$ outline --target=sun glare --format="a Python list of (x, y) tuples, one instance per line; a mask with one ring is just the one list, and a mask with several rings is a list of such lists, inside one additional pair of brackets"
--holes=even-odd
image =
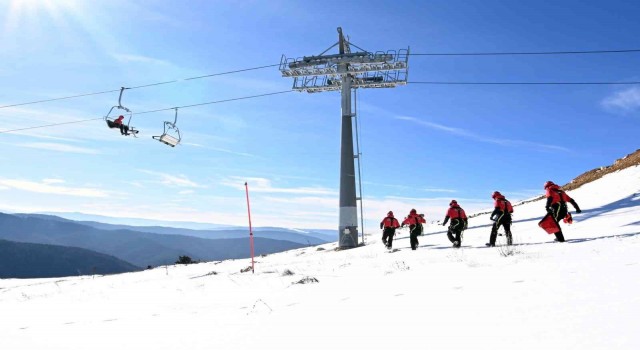
[(10, 34), (19, 30), (23, 30), (27, 27), (31, 27), (38, 24), (42, 20), (47, 17), (51, 19), (57, 24), (61, 24), (64, 20), (63, 16), (65, 12), (73, 12), (77, 4), (77, 0), (10, 0), (8, 7), (5, 11), (5, 19), (4, 34)]

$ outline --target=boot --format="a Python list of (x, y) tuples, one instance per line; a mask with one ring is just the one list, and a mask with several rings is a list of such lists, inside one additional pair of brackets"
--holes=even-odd
[(490, 243), (489, 241), (488, 246), (494, 247), (497, 237), (497, 232), (492, 232), (490, 236)]

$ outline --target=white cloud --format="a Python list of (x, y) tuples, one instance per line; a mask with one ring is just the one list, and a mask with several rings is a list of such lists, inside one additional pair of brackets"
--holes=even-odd
[(168, 186), (185, 187), (200, 187), (198, 184), (190, 180), (185, 176), (184, 175), (180, 175), (176, 176), (167, 174), (161, 174), (162, 179), (161, 182), (166, 185)]
[(173, 175), (154, 171), (144, 170), (140, 170), (141, 172), (153, 175), (160, 177), (159, 182), (167, 186), (172, 187), (188, 187), (199, 188), (206, 187), (195, 182), (189, 179), (184, 175)]
[(542, 149), (558, 151), (570, 152), (570, 150), (564, 147), (521, 140), (501, 139), (491, 138), (478, 135), (466, 130), (426, 121), (413, 117), (399, 116), (395, 119), (412, 122), (429, 128), (438, 130), (464, 137), (481, 142), (496, 144), (506, 146), (518, 146), (529, 147), (533, 149)]
[(324, 209), (337, 209), (338, 204), (339, 202), (337, 197), (299, 197), (291, 198), (273, 197), (268, 196), (261, 198), (264, 200), (271, 203), (275, 203), (292, 204), (300, 208), (300, 206), (308, 206), (308, 208), (312, 208), (316, 211), (321, 208)]
[(634, 112), (635, 111), (640, 110), (640, 87), (632, 87), (625, 90), (619, 91), (610, 96), (606, 97), (602, 102), (604, 108), (610, 111), (620, 111), (624, 113)]
[(125, 183), (138, 188), (145, 188), (145, 186), (141, 183), (137, 181), (127, 181), (129, 182), (125, 182)]
[(26, 143), (16, 144), (16, 146), (28, 148), (39, 149), (58, 152), (72, 153), (85, 154), (98, 154), (102, 153), (97, 150), (89, 148), (80, 147), (57, 143), (43, 143), (38, 142), (34, 143)]
[[(14, 189), (30, 192), (61, 195), (84, 197), (91, 197), (102, 198), (110, 196), (107, 192), (96, 188), (86, 188), (70, 186), (57, 186), (47, 181), (38, 182), (26, 180), (14, 179), (0, 179), (0, 186), (2, 186)], [(59, 181), (54, 183), (60, 183)]]
[(457, 191), (452, 189), (438, 188), (415, 188), (415, 186), (400, 185), (392, 184), (385, 184), (373, 182), (365, 181), (363, 181), (363, 184), (381, 187), (387, 187), (402, 190), (415, 189), (420, 190), (426, 192), (433, 192), (452, 193), (456, 193)]
[(427, 192), (437, 192), (450, 193), (454, 193), (458, 192), (456, 190), (440, 188), (425, 188), (420, 190)]
[(256, 157), (258, 156), (248, 153), (233, 151), (227, 149), (212, 147), (207, 147), (205, 148), (221, 152), (226, 153), (243, 156), (248, 157)]
[(284, 188), (272, 187), (271, 180), (264, 178), (247, 178), (232, 176), (222, 181), (221, 184), (223, 185), (241, 190), (245, 189), (244, 183), (247, 182), (249, 185), (249, 190), (252, 192), (274, 193), (293, 194), (322, 195), (337, 195), (337, 192), (333, 190), (321, 187), (304, 187)]
[(183, 191), (179, 191), (178, 194), (183, 195), (192, 194), (196, 192), (192, 190), (181, 190)]
[(171, 63), (167, 61), (146, 56), (141, 55), (127, 54), (112, 54), (111, 56), (119, 62), (122, 63), (139, 63), (146, 64), (167, 65), (171, 65)]
[(181, 142), (181, 145), (185, 146), (189, 146), (201, 148), (204, 147), (203, 145), (195, 143), (183, 142)]
[(65, 182), (64, 180), (60, 179), (51, 179), (47, 178), (42, 180), (43, 183), (49, 185), (56, 184), (60, 184)]

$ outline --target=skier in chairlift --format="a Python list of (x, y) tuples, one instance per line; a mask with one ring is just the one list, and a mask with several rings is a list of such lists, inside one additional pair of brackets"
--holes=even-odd
[(124, 124), (123, 119), (124, 121), (124, 116), (122, 115), (117, 119), (113, 121), (120, 129), (120, 133), (123, 135), (129, 135), (129, 127), (125, 125)]
[(125, 125), (123, 121), (124, 117), (125, 116), (121, 115), (116, 119), (114, 120), (112, 124), (108, 125), (112, 128), (119, 128), (121, 132), (122, 135), (129, 135), (129, 129), (127, 125)]

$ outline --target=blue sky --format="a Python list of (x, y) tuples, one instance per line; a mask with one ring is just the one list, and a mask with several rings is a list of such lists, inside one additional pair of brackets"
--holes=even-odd
[[(507, 2), (503, 1), (308, 1), (147, 1), (1, 0), (0, 106), (205, 75), (279, 63), (282, 54), (292, 57), (319, 54), (336, 42), (339, 25), (355, 45), (371, 51), (410, 48), (412, 53), (558, 51), (638, 49), (640, 2), (624, 1)], [(243, 182), (249, 181), (254, 225), (337, 229), (339, 160), (340, 96), (336, 91), (318, 94), (293, 93), (180, 109), (178, 121), (184, 144), (172, 149), (150, 138), (161, 133), (164, 120), (173, 120), (172, 111), (135, 115), (131, 124), (141, 130), (139, 138), (124, 138), (100, 120), (1, 134), (0, 210), (12, 212), (77, 212), (112, 216), (247, 225)], [(513, 201), (541, 194), (545, 180), (565, 183), (585, 171), (608, 164), (637, 149), (640, 126), (640, 85), (429, 85), (411, 84), (392, 89), (358, 90), (366, 229), (373, 230), (389, 209), (401, 216), (415, 207), (431, 220), (443, 218), (448, 202), (455, 197), (469, 212), (491, 207), (491, 193), (498, 189)], [(638, 53), (625, 54), (524, 56), (411, 56), (408, 81), (523, 82), (639, 82)], [(292, 83), (276, 67), (126, 91), (122, 103), (134, 111), (147, 111), (289, 90)], [(5, 130), (102, 117), (117, 101), (117, 92), (59, 101), (0, 109), (1, 130)]]

